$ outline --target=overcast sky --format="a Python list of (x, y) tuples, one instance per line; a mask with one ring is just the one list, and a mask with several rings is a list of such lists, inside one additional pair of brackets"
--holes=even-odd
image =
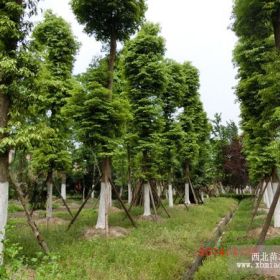
[[(181, 62), (188, 60), (192, 62), (200, 71), (201, 85), (201, 97), (210, 120), (216, 112), (222, 113), (223, 121), (233, 120), (239, 122), (239, 107), (236, 103), (233, 87), (236, 83), (235, 78), (236, 72), (232, 64), (232, 51), (236, 42), (236, 38), (231, 30), (229, 29), (232, 5), (232, 0), (148, 0), (148, 10), (146, 16), (149, 21), (160, 23), (162, 30), (162, 34), (166, 40), (166, 56)], [(83, 32), (83, 28), (77, 22), (69, 6), (69, 0), (43, 0), (39, 6), (44, 9), (51, 9), (57, 14), (61, 16), (71, 24), (75, 35), (82, 45), (78, 54), (74, 70), (75, 74), (85, 71), (93, 56), (100, 54), (101, 44), (89, 37)]]

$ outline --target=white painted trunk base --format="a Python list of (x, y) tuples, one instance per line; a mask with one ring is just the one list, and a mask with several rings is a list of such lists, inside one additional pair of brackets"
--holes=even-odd
[(264, 197), (263, 195), (264, 202), (267, 208), (269, 208), (269, 203), (267, 189), (266, 189), (264, 193)]
[(109, 207), (112, 207), (112, 187), (110, 183), (108, 183), (108, 193)]
[(128, 204), (130, 205), (132, 201), (132, 192), (131, 183), (128, 183)]
[(161, 188), (158, 184), (157, 186), (157, 193), (158, 197), (161, 197)]
[(173, 201), (173, 189), (171, 184), (169, 184), (168, 189), (168, 195), (169, 207), (172, 208), (174, 206)]
[[(274, 214), (274, 227), (276, 228), (280, 228), (280, 201), (278, 200)], [(278, 185), (278, 184), (279, 183), (276, 182), (272, 183), (273, 194), (274, 193), (275, 195)]]
[(109, 202), (108, 195), (109, 193), (108, 186), (109, 185), (104, 182), (101, 182), (101, 189), (99, 203), (98, 219), (97, 220), (96, 229), (106, 229), (106, 226), (108, 226), (108, 218)]
[(9, 186), (9, 185), (8, 181), (4, 183), (0, 183), (0, 265), (4, 264), (3, 263), (3, 251), (4, 247), (3, 243), (5, 236), (5, 228), (7, 223), (8, 207)]
[(92, 191), (93, 190), (91, 194), (91, 198), (94, 199), (95, 195), (95, 190), (94, 192), (95, 185), (93, 183), (92, 187)]
[(185, 204), (189, 205), (190, 203), (191, 205), (190, 198), (190, 194), (189, 196), (190, 188), (189, 183), (186, 183), (185, 186)]
[(47, 183), (47, 200), (46, 213), (46, 217), (48, 218), (52, 218), (52, 202), (53, 188), (53, 184), (51, 183)]
[(150, 187), (149, 183), (145, 183), (147, 184), (144, 184), (144, 212), (143, 216), (150, 216), (151, 214), (150, 197)]
[(267, 188), (268, 197), (269, 205), (269, 209), (271, 206), (274, 194), (273, 193), (272, 186), (271, 182), (269, 182)]
[(66, 185), (67, 184), (63, 183), (61, 185), (61, 195), (64, 200), (66, 200), (67, 197), (66, 192)]
[(201, 199), (203, 203), (204, 201), (204, 192), (201, 192)]

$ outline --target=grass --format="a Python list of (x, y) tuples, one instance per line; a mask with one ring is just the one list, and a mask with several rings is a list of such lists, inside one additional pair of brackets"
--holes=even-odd
[[(220, 248), (229, 248), (233, 246), (248, 245), (255, 245), (257, 241), (258, 237), (257, 235), (248, 237), (247, 234), (248, 225), (250, 224), (252, 214), (253, 204), (254, 203), (252, 198), (248, 198), (241, 201), (238, 209), (233, 219), (227, 227), (220, 244)], [(246, 273), (247, 272), (241, 273), (242, 272), (237, 273), (229, 272), (229, 258), (226, 256), (211, 256), (204, 261), (203, 265), (195, 275), (195, 280), (224, 280), (231, 279), (235, 280), (248, 279), (256, 279), (260, 280), (265, 279), (264, 276), (258, 275), (254, 275)], [(251, 228), (252, 230), (263, 226), (266, 213), (261, 211), (258, 211)], [(275, 237), (266, 241), (266, 245), (280, 245), (280, 237)]]
[[(128, 236), (121, 238), (96, 238), (90, 241), (84, 239), (83, 234), (85, 230), (95, 225), (97, 214), (95, 209), (85, 209), (76, 223), (69, 232), (65, 231), (66, 225), (40, 228), (53, 254), (59, 255), (59, 259), (50, 268), (50, 263), (40, 263), (32, 264), (32, 260), (40, 250), (23, 218), (14, 218), (9, 220), (9, 225), (14, 227), (7, 231), (7, 237), (11, 243), (19, 243), (23, 249), (20, 254), (24, 256), (27, 266), (37, 273), (35, 280), (45, 280), (49, 279), (64, 280), (80, 279), (87, 280), (92, 279), (117, 280), (136, 279), (147, 280), (158, 279), (165, 280), (180, 279), (187, 268), (196, 256), (196, 252), (202, 242), (209, 239), (216, 225), (229, 211), (237, 206), (237, 201), (229, 198), (211, 198), (205, 205), (190, 207), (189, 211), (182, 207), (178, 207), (168, 210), (173, 218), (169, 219), (160, 211), (161, 218), (159, 222), (139, 221), (137, 229), (132, 228), (129, 221), (123, 219), (124, 213), (115, 213), (110, 216), (110, 225), (129, 228), (131, 232)], [(69, 220), (69, 215), (65, 212), (54, 212), (57, 217)], [(140, 208), (134, 208), (132, 212), (134, 216), (140, 215), (142, 211)], [(30, 279), (25, 277), (21, 274), (21, 280)], [(50, 271), (46, 275), (41, 271)]]

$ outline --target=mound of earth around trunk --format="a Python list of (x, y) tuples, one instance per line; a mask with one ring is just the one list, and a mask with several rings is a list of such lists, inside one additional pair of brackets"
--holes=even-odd
[[(267, 234), (267, 238), (271, 238), (277, 236), (279, 236), (280, 234), (280, 228), (278, 228), (270, 227), (268, 230)], [(262, 230), (261, 226), (260, 228), (257, 228), (249, 231), (248, 236), (254, 238), (259, 236)]]
[[(130, 231), (128, 229), (121, 227), (109, 227), (109, 232), (108, 237), (111, 237), (115, 238), (124, 237), (128, 235)], [(84, 234), (84, 237), (89, 240), (98, 237), (102, 237), (106, 236), (106, 231), (103, 229), (90, 228), (86, 230)]]

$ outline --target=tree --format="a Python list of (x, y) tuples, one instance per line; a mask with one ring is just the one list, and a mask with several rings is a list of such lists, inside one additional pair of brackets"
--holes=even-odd
[(128, 92), (133, 114), (133, 125), (137, 140), (137, 150), (141, 158), (141, 179), (144, 183), (144, 216), (151, 216), (150, 201), (150, 197), (151, 189), (150, 182), (156, 175), (155, 158), (156, 160), (160, 147), (160, 139), (159, 134), (162, 130), (163, 126), (162, 109), (160, 97), (165, 87), (165, 68), (163, 63), (164, 47), (164, 39), (158, 35), (160, 30), (158, 25), (150, 23), (146, 23), (139, 32), (135, 38), (128, 42), (125, 47), (124, 60), (124, 69), (125, 75), (128, 85)]
[[(117, 41), (123, 41), (129, 38), (137, 29), (143, 20), (146, 8), (144, 0), (137, 1), (135, 0), (114, 0), (108, 1), (96, 0), (92, 1), (80, 0), (72, 0), (71, 2), (72, 8), (80, 23), (85, 25), (85, 31), (91, 35), (95, 35), (96, 39), (108, 44), (109, 42), (110, 50), (108, 61), (108, 79), (107, 83), (108, 95), (107, 94), (108, 101), (112, 101), (113, 78), (116, 55)], [(105, 203), (100, 203), (100, 207), (104, 208), (102, 205), (106, 205), (104, 211), (100, 208), (97, 228), (105, 229), (107, 224), (106, 219), (108, 215), (108, 206), (105, 197), (108, 190), (108, 193), (110, 189), (111, 171), (111, 157), (107, 151), (106, 151), (102, 160), (102, 174), (101, 185), (102, 194), (100, 202), (102, 201)], [(113, 139), (115, 135), (109, 135)], [(108, 112), (104, 112), (105, 116)], [(107, 119), (111, 119), (109, 115)]]
[(164, 122), (165, 122), (164, 129), (162, 134), (163, 140), (163, 146), (162, 163), (163, 169), (161, 174), (164, 174), (163, 178), (166, 182), (168, 186), (168, 190), (169, 206), (173, 208), (173, 188), (175, 172), (179, 167), (179, 156), (178, 158), (179, 151), (182, 145), (183, 133), (182, 129), (176, 117), (176, 113), (179, 109), (181, 105), (184, 92), (186, 86), (184, 76), (183, 69), (182, 65), (172, 60), (165, 59), (165, 63), (166, 69), (166, 74), (165, 74), (167, 82), (164, 90), (161, 97), (163, 110)]
[(185, 89), (184, 94), (182, 100), (182, 105), (183, 111), (180, 115), (180, 122), (184, 133), (182, 149), (180, 153), (182, 157), (182, 165), (184, 170), (185, 190), (185, 203), (188, 204), (190, 203), (189, 196), (190, 178), (195, 175), (195, 169), (198, 164), (199, 160), (199, 156), (202, 151), (202, 149), (209, 137), (209, 124), (201, 102), (198, 90), (200, 85), (199, 82), (199, 74), (197, 69), (188, 62), (183, 63), (183, 71), (185, 79)]
[(0, 1), (1, 14), (0, 25), (0, 83), (0, 198), (0, 264), (3, 264), (3, 241), (5, 233), (5, 228), (7, 221), (9, 182), (8, 159), (9, 149), (15, 144), (14, 139), (10, 136), (11, 129), (10, 125), (12, 114), (17, 112), (21, 108), (16, 106), (19, 102), (16, 97), (20, 95), (19, 84), (24, 83), (27, 75), (32, 75), (32, 71), (29, 70), (23, 62), (27, 62), (28, 58), (23, 48), (20, 48), (19, 43), (23, 41), (27, 33), (29, 26), (25, 20), (25, 16), (27, 13), (26, 5), (30, 8), (30, 14), (36, 13), (36, 1), (22, 1), (8, 0), (6, 1)]
[(37, 80), (39, 95), (38, 101), (34, 106), (36, 118), (35, 122), (41, 122), (48, 132), (38, 146), (31, 151), (32, 157), (32, 167), (36, 173), (42, 173), (46, 176), (47, 192), (47, 218), (52, 218), (53, 171), (65, 172), (70, 169), (71, 163), (71, 156), (69, 150), (69, 139), (68, 141), (69, 132), (66, 125), (67, 121), (61, 112), (66, 103), (66, 99), (70, 94), (72, 82), (72, 70), (76, 53), (78, 48), (78, 44), (75, 39), (68, 23), (64, 21), (61, 17), (54, 15), (51, 11), (47, 11), (42, 22), (37, 25), (33, 31), (32, 36), (33, 40), (32, 45), (35, 54), (41, 62), (40, 74)]
[[(279, 118), (277, 114), (280, 105), (279, 100), (279, 90), (275, 87), (277, 84), (279, 59), (280, 41), (280, 1), (245, 0), (247, 1), (236, 0), (234, 4), (233, 17), (234, 18), (233, 29), (239, 37), (239, 44), (235, 51), (235, 60), (238, 66), (238, 76), (240, 80), (236, 93), (241, 103), (242, 119), (242, 124), (244, 131), (244, 145), (249, 167), (249, 174), (253, 182), (259, 182), (276, 173), (276, 169), (279, 164), (276, 150), (279, 139), (278, 131), (280, 126)], [(274, 203), (270, 211), (264, 226), (260, 242), (263, 243), (268, 228), (277, 203)], [(276, 192), (275, 202), (279, 199), (279, 188)]]
[[(71, 96), (68, 100), (68, 105), (64, 110), (66, 114), (72, 117), (74, 121), (74, 128), (76, 132), (78, 141), (83, 144), (86, 148), (91, 149), (98, 159), (103, 159), (112, 156), (117, 145), (120, 144), (120, 137), (123, 133), (123, 129), (126, 122), (130, 119), (129, 110), (129, 106), (125, 99), (118, 95), (111, 96), (111, 92), (101, 84), (103, 80), (98, 73), (102, 72), (104, 59), (97, 63), (92, 64), (86, 73), (78, 77), (78, 82), (72, 92)], [(101, 183), (101, 190), (98, 221), (96, 227), (104, 229), (108, 227), (108, 219), (107, 214), (109, 202), (109, 191), (107, 194), (107, 186), (104, 186), (104, 180)], [(103, 166), (106, 170), (111, 172), (111, 166), (104, 166), (109, 161), (103, 161)]]

